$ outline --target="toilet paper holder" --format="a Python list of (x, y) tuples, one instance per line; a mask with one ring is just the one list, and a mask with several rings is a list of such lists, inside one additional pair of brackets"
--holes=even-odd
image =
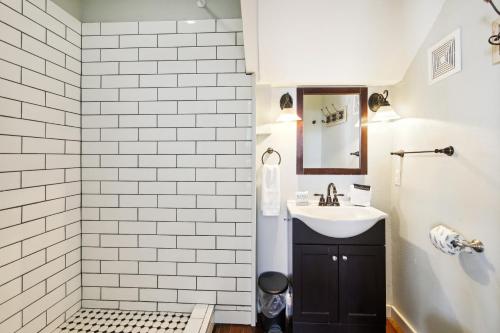
[(462, 240), (464, 241), (452, 241), (453, 245), (463, 250), (467, 248), (473, 250), (478, 253), (480, 253), (484, 252), (484, 244), (480, 241), (475, 239), (471, 241)]
[(476, 239), (470, 240), (472, 241), (467, 241), (461, 234), (454, 230), (443, 225), (437, 225), (430, 230), (429, 235), (432, 244), (439, 250), (446, 254), (452, 255), (456, 255), (462, 252), (470, 253), (475, 252), (480, 253), (484, 252), (484, 244), (480, 241)]

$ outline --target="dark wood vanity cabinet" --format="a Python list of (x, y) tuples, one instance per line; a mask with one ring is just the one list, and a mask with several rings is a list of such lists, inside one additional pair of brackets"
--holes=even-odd
[(337, 264), (332, 264), (332, 256), (338, 257), (338, 247), (334, 246), (316, 245), (306, 245), (296, 244), (294, 248), (293, 256), (294, 260), (293, 267), (294, 265), (293, 283), (294, 287), (294, 299), (299, 302), (294, 302), (293, 313), (295, 321), (301, 322), (322, 323), (337, 322), (339, 317), (339, 302), (332, 302), (332, 299), (339, 299), (339, 293), (338, 287), (339, 279), (339, 268)]
[(298, 219), (293, 220), (293, 286), (294, 290), (293, 303), (293, 333), (380, 333), (385, 332), (385, 303), (385, 222), (381, 221), (364, 233), (355, 237), (338, 239), (324, 236), (315, 232)]

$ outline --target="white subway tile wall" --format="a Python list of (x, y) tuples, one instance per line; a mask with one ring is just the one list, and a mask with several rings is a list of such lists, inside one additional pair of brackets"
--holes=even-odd
[(255, 214), (251, 203), (255, 201), (253, 164), (254, 127), (251, 94), (254, 79), (244, 73), (244, 58), (241, 43), (242, 20), (203, 20), (191, 21), (100, 23), (83, 24), (82, 121), (82, 207), (83, 307), (131, 309), (154, 311), (190, 311), (195, 303), (216, 304), (216, 322), (251, 323), (255, 291), (253, 282)]
[(1, 1), (0, 6), (0, 285), (0, 333), (35, 332), (49, 333), (81, 308), (81, 229), (80, 136), (81, 24), (50, 1), (20, 1)]

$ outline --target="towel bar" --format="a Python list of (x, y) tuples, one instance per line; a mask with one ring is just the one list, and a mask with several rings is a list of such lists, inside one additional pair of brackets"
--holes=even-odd
[(452, 156), (454, 153), (454, 148), (453, 146), (449, 146), (441, 149), (428, 150), (420, 151), (407, 151), (401, 150), (389, 153), (392, 155), (396, 155), (402, 157), (403, 157), (407, 154), (411, 154), (430, 153), (439, 153), (444, 154), (448, 156)]

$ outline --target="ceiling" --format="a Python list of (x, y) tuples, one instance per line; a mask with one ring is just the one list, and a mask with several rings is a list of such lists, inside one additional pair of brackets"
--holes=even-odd
[(256, 72), (258, 83), (280, 86), (295, 85), (388, 85), (397, 83), (401, 80), (420, 46), (431, 28), (440, 11), (445, 0), (296, 0), (287, 1), (277, 0), (241, 0), (245, 35), (245, 48), (248, 71)]
[(206, 8), (199, 8), (196, 4), (196, 0), (51, 0), (53, 1), (83, 22), (103, 22), (136, 21), (171, 20), (200, 19), (229, 18), (237, 18), (241, 17), (240, 0), (208, 0)]

